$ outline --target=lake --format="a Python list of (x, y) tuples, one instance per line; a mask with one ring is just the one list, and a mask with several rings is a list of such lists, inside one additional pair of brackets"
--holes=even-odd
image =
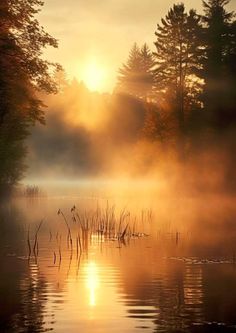
[(96, 333), (119, 332), (126, 333), (153, 332), (236, 332), (236, 254), (236, 211), (235, 198), (224, 195), (207, 194), (203, 196), (174, 194), (163, 192), (161, 186), (157, 189), (156, 184), (109, 182), (95, 183), (91, 182), (75, 183), (55, 184), (40, 197), (16, 197), (0, 204), (0, 256), (1, 264), (0, 287), (1, 298), (0, 311), (0, 332), (71, 332)]

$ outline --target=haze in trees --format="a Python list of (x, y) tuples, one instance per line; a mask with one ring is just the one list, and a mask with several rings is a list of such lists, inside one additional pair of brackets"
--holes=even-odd
[[(81, 73), (81, 81), (71, 78), (59, 65), (46, 61), (42, 51), (48, 46), (57, 47), (57, 41), (42, 28), (37, 20), (37, 15), (42, 5), (40, 1), (11, 1), (3, 0), (1, 4), (1, 23), (0, 96), (0, 150), (1, 158), (0, 171), (2, 188), (14, 185), (24, 175), (35, 177), (46, 173), (54, 174), (54, 170), (68, 170), (68, 175), (78, 177), (79, 175), (98, 176), (121, 174), (132, 176), (151, 172), (165, 174), (165, 170), (173, 169), (171, 173), (181, 177), (181, 172), (174, 172), (177, 166), (189, 171), (207, 168), (210, 164), (206, 156), (210, 156), (211, 163), (219, 166), (227, 160), (226, 166), (219, 171), (221, 180), (233, 179), (235, 125), (236, 82), (235, 78), (236, 36), (234, 13), (227, 10), (228, 0), (211, 0), (203, 2), (203, 16), (194, 9), (187, 10), (184, 4), (174, 4), (157, 24), (156, 31), (153, 31), (153, 44), (149, 45), (144, 41), (139, 44), (135, 42), (129, 51), (127, 60), (118, 68), (117, 81), (112, 93), (89, 91), (95, 89), (105, 77), (98, 74), (105, 71), (105, 66), (102, 61), (94, 58), (93, 65), (85, 67)], [(45, 123), (45, 110), (48, 123), (45, 128), (38, 125), (34, 128), (35, 123)], [(59, 93), (53, 97), (46, 94), (56, 92), (56, 87)], [(30, 154), (25, 162), (26, 145)], [(107, 148), (100, 151), (99, 145)], [(24, 168), (28, 163), (29, 171)]]
[(0, 6), (0, 18), (1, 22), (0, 29), (0, 130), (0, 187), (3, 188), (11, 186), (17, 182), (22, 176), (24, 169), (24, 160), (26, 148), (24, 142), (29, 133), (29, 128), (37, 122), (44, 123), (43, 102), (40, 100), (38, 92), (43, 91), (49, 93), (56, 92), (56, 88), (51, 77), (52, 69), (58, 66), (42, 59), (42, 50), (47, 46), (57, 47), (57, 41), (43, 30), (34, 16), (39, 12), (42, 2), (38, 0), (16, 1), (2, 0)]
[(236, 325), (236, 223), (236, 172), (236, 0), (185, 0), (174, 3), (170, 0), (44, 0), (0, 0), (0, 296), (0, 332), (113, 333), (235, 333)]

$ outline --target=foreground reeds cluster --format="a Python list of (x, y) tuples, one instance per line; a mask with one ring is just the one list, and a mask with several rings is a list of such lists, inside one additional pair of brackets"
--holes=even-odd
[[(151, 210), (142, 210), (138, 215), (134, 215), (126, 209), (122, 209), (117, 212), (115, 205), (110, 205), (108, 201), (103, 209), (97, 205), (96, 209), (80, 211), (75, 205), (70, 209), (70, 214), (65, 214), (60, 208), (57, 213), (59, 219), (60, 217), (63, 227), (58, 230), (49, 230), (49, 242), (51, 242), (54, 236), (57, 245), (57, 249), (53, 251), (53, 258), (54, 264), (58, 259), (60, 263), (62, 259), (62, 244), (64, 238), (67, 247), (71, 252), (76, 251), (77, 258), (83, 251), (87, 251), (89, 243), (92, 239), (96, 239), (97, 242), (112, 241), (116, 241), (121, 245), (127, 245), (132, 238), (136, 238), (148, 236), (148, 234), (143, 230), (147, 230), (153, 218), (153, 214)], [(30, 258), (33, 252), (34, 257), (37, 258), (39, 254), (39, 247), (38, 236), (44, 221), (41, 221), (37, 226), (34, 234), (30, 233), (30, 228), (28, 228), (27, 238), (28, 256)], [(64, 225), (66, 229), (66, 235), (64, 231), (63, 226)]]

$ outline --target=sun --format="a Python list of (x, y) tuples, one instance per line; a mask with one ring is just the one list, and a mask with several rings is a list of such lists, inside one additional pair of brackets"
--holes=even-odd
[(105, 82), (106, 72), (104, 68), (93, 60), (85, 65), (83, 70), (82, 73), (82, 78), (86, 86), (92, 91), (101, 91), (103, 88)]

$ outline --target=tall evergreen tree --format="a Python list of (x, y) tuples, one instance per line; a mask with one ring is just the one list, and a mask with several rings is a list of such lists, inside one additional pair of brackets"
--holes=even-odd
[(148, 44), (144, 44), (140, 50), (136, 42), (131, 49), (127, 63), (122, 66), (119, 70), (118, 81), (118, 91), (124, 92), (139, 98), (147, 100), (147, 99), (152, 97), (153, 93), (154, 80), (154, 76), (152, 70), (154, 65), (154, 61), (152, 53), (147, 45)]
[(152, 52), (146, 43), (142, 46), (140, 53), (141, 59), (140, 84), (142, 87), (143, 95), (147, 101), (154, 99), (155, 95), (154, 94), (154, 86), (155, 76), (153, 70), (155, 63), (154, 57)]
[(203, 19), (205, 30), (204, 37), (205, 59), (204, 57), (202, 77), (205, 83), (203, 97), (203, 101), (205, 109), (207, 124), (214, 128), (219, 130), (226, 129), (236, 121), (236, 112), (235, 108), (236, 98), (236, 82), (235, 78), (236, 72), (235, 64), (236, 60), (236, 35), (235, 22), (233, 21), (234, 13), (226, 11), (225, 7), (229, 2), (229, 0), (210, 0), (206, 1), (203, 1), (204, 13)]
[(198, 79), (198, 73), (201, 68), (201, 48), (200, 35), (201, 31), (200, 18), (193, 9), (187, 13), (183, 4), (179, 4), (173, 6), (169, 11), (165, 18), (161, 20), (161, 24), (157, 26), (157, 30), (155, 34), (157, 38), (155, 43), (156, 49), (155, 55), (156, 63), (155, 70), (157, 91), (159, 98), (163, 100), (164, 105), (169, 105), (170, 110), (174, 112), (174, 118), (177, 124), (178, 134), (177, 142), (180, 153), (184, 153), (184, 139), (186, 132), (186, 114), (193, 105), (198, 106), (197, 96), (200, 90), (200, 82)]
[(42, 59), (42, 50), (47, 46), (57, 47), (57, 41), (44, 31), (35, 17), (43, 4), (41, 0), (1, 0), (0, 5), (0, 109), (0, 188), (5, 185), (10, 186), (16, 182), (21, 176), (23, 169), (23, 159), (25, 151), (24, 140), (28, 133), (29, 127), (33, 125), (36, 121), (43, 123), (44, 121), (43, 105), (37, 96), (39, 91), (44, 91), (48, 93), (54, 92), (56, 88), (51, 78), (51, 66), (58, 67)]

